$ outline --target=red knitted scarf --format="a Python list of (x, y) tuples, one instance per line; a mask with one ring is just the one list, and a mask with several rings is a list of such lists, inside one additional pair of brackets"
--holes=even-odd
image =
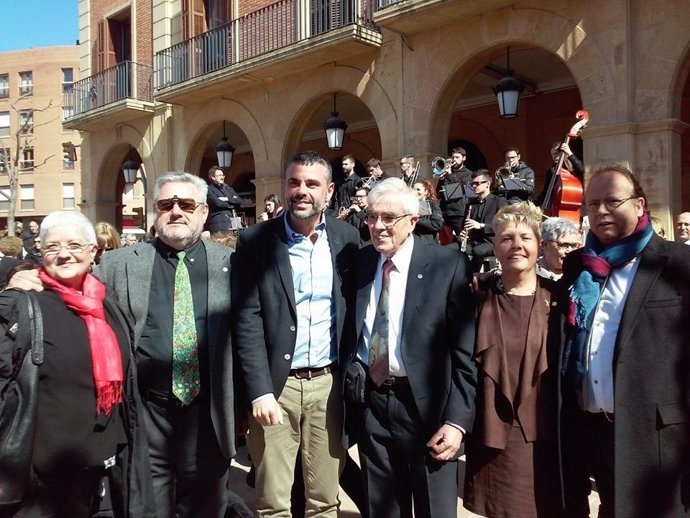
[(39, 277), (45, 286), (58, 294), (67, 307), (84, 320), (87, 330), (92, 361), (94, 382), (97, 398), (97, 414), (102, 412), (108, 416), (114, 405), (122, 402), (122, 396), (123, 374), (121, 352), (115, 334), (105, 319), (103, 301), (105, 294), (105, 287), (100, 281), (90, 274), (86, 274), (82, 287), (82, 294), (52, 278), (41, 268), (39, 272)]

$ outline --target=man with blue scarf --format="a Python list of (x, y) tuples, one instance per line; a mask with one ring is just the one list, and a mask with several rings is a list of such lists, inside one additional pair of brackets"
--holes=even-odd
[(590, 229), (584, 248), (569, 255), (564, 263), (563, 296), (569, 298), (562, 307), (568, 308), (561, 368), (560, 433), (566, 517), (589, 517), (588, 495), (591, 488), (590, 476), (594, 478), (601, 503), (598, 516), (602, 518), (673, 517), (690, 516), (690, 324), (690, 250), (683, 245), (663, 240), (653, 232), (643, 190), (631, 172), (622, 165), (610, 165), (592, 172), (585, 194), (585, 208), (590, 221)]

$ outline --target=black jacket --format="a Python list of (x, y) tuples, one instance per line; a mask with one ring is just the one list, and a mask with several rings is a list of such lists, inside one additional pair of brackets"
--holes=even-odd
[[(232, 210), (240, 206), (242, 201), (233, 188), (225, 184), (219, 186), (213, 182), (209, 185), (207, 197), (207, 203), (209, 207), (208, 230), (211, 232), (225, 232), (231, 229), (231, 224)], [(227, 197), (227, 201), (218, 198)]]
[(440, 209), (445, 220), (463, 219), (466, 206), (466, 200), (464, 194), (464, 190), (462, 185), (455, 188), (449, 186), (462, 183), (468, 186), (471, 181), (472, 171), (463, 166), (461, 168), (451, 172), (439, 180), (436, 189), (440, 204)]

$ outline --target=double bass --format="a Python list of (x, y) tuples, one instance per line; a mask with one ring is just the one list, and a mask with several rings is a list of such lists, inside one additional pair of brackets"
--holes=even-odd
[[(554, 174), (551, 179), (541, 208), (544, 215), (561, 217), (569, 220), (579, 226), (580, 222), (581, 207), (583, 199), (583, 187), (582, 182), (564, 167), (564, 162), (567, 158), (566, 153), (561, 150)], [(577, 138), (580, 132), (587, 124), (589, 120), (589, 113), (583, 109), (576, 113), (577, 122), (570, 130), (561, 144), (567, 144), (571, 140)]]

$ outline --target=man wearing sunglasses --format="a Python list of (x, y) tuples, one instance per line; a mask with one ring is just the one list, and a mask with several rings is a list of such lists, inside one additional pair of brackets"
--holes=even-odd
[(617, 164), (602, 167), (591, 172), (583, 201), (591, 225), (584, 247), (567, 255), (560, 281), (566, 338), (562, 347), (560, 419), (560, 435), (566, 510), (564, 516), (590, 516), (588, 498), (594, 478), (601, 503), (598, 514), (600, 518), (644, 517), (667, 518), (687, 515), (690, 466), (690, 392), (688, 384), (690, 369), (690, 250), (683, 244), (667, 241), (655, 234), (650, 221), (645, 194), (637, 178), (625, 167)]
[(348, 329), (345, 325), (345, 313), (354, 293), (353, 260), (359, 244), (359, 236), (354, 226), (323, 214), (334, 191), (329, 161), (317, 153), (308, 151), (294, 155), (285, 173), (284, 199), (288, 207), (284, 215), (243, 231), (240, 235), (233, 265), (233, 339), (251, 413), (249, 421), (249, 442), (252, 459), (256, 467), (257, 516), (290, 516), (290, 497), (296, 459), (299, 449), (304, 475), (307, 514), (334, 518), (339, 510), (338, 477), (346, 454), (342, 444), (341, 339)]
[(484, 260), (493, 254), (493, 219), (499, 209), (507, 204), (505, 199), (491, 193), (491, 179), (488, 170), (480, 169), (472, 173), (471, 186), (476, 198), (470, 199), (466, 209), (466, 216), (463, 230), (459, 236), (460, 241), (466, 240), (465, 252), (471, 257), (472, 270), (476, 273), (480, 270)]
[[(200, 239), (208, 212), (206, 183), (195, 175), (174, 172), (160, 176), (154, 187), (155, 227), (158, 237), (151, 242), (111, 251), (105, 255), (95, 273), (116, 295), (121, 307), (129, 310), (133, 321), (139, 384), (144, 405), (157, 513), (160, 518), (204, 517), (223, 518), (226, 507), (229, 459), (235, 454), (234, 441), (232, 359), (229, 323), (230, 299), (230, 249)], [(183, 260), (187, 278), (181, 268)]]

